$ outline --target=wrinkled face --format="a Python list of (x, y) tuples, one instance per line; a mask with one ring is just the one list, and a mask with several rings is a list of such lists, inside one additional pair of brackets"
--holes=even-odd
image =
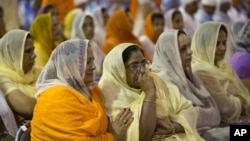
[(24, 73), (25, 73), (29, 72), (32, 68), (35, 62), (36, 54), (35, 56), (34, 50), (33, 39), (30, 37), (28, 37), (25, 42), (25, 44), (23, 56), (23, 69)]
[(164, 19), (159, 18), (155, 18), (153, 22), (153, 25), (154, 29), (158, 36), (163, 32), (164, 28)]
[(178, 37), (179, 52), (180, 54), (182, 64), (183, 68), (186, 68), (191, 66), (192, 56), (192, 52), (190, 46), (191, 46), (190, 39), (184, 34), (180, 34)]
[(182, 15), (180, 13), (176, 13), (174, 16), (173, 20), (172, 21), (173, 29), (182, 30), (184, 26), (183, 21)]
[(130, 57), (127, 62), (125, 62), (126, 73), (127, 83), (130, 87), (139, 89), (140, 87), (138, 80), (139, 74), (142, 74), (146, 72), (146, 67), (145, 63), (147, 63), (147, 62), (143, 55), (141, 51), (133, 51)]
[(102, 12), (103, 22), (104, 20), (104, 22), (105, 27), (109, 18), (109, 15), (107, 11), (106, 10)]
[(88, 47), (87, 52), (87, 61), (85, 73), (84, 79), (84, 83), (87, 85), (93, 82), (94, 80), (94, 71), (96, 68), (95, 64), (94, 63), (94, 57), (93, 52), (91, 47)]
[(87, 39), (90, 40), (94, 37), (94, 23), (92, 17), (88, 16), (86, 16), (83, 23), (82, 28), (84, 34)]
[(216, 49), (215, 54), (214, 63), (217, 64), (217, 62), (223, 60), (226, 52), (227, 46), (226, 47), (227, 41), (227, 36), (225, 31), (224, 30), (220, 30), (218, 35)]

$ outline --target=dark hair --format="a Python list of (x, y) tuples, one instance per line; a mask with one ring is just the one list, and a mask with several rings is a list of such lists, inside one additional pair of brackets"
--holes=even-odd
[(175, 10), (172, 15), (171, 20), (173, 21), (175, 16), (178, 14), (182, 15), (180, 14), (182, 13), (178, 10)]
[(219, 30), (220, 32), (222, 30), (223, 31), (227, 34), (225, 35), (228, 35), (227, 31), (227, 27), (226, 29), (225, 25), (222, 24)]
[(102, 7), (101, 10), (102, 13), (106, 12), (108, 10), (106, 8)]
[(31, 38), (33, 38), (31, 34), (29, 32), (26, 38), (26, 39)]
[(178, 30), (178, 36), (180, 36), (181, 34), (188, 35), (182, 30)]
[(2, 6), (0, 6), (0, 12), (4, 12), (4, 10)]
[(152, 17), (151, 18), (151, 22), (154, 22), (156, 18), (157, 19), (163, 19), (164, 21), (164, 16), (160, 13), (153, 13)]
[(50, 5), (46, 5), (43, 10), (43, 13), (48, 13), (51, 9), (55, 8), (55, 6), (51, 4)]
[(136, 45), (132, 45), (130, 46), (124, 50), (122, 54), (122, 58), (124, 63), (128, 61), (132, 53), (132, 52), (141, 51), (141, 52), (144, 56), (144, 53), (142, 49)]

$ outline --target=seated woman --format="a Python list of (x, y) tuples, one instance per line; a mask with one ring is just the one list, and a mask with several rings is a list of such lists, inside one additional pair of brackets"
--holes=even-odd
[(35, 64), (39, 66), (44, 66), (47, 62), (49, 58), (51, 53), (55, 47), (66, 39), (63, 34), (63, 31), (61, 25), (59, 24), (59, 20), (57, 15), (52, 15), (52, 13), (46, 13), (48, 14), (44, 14), (37, 16), (30, 27), (30, 32), (34, 40), (35, 52), (37, 56)]
[(164, 28), (165, 30), (170, 29), (183, 30), (184, 28), (184, 23), (182, 13), (177, 9), (174, 8), (169, 10), (164, 14), (165, 24), (165, 28)]
[(27, 119), (31, 119), (33, 113), (33, 109), (36, 102), (34, 96), (36, 92), (35, 83), (40, 72), (40, 69), (34, 66), (36, 56), (34, 52), (33, 40), (29, 32), (22, 30), (13, 30), (6, 33), (0, 40), (0, 88), (3, 92), (8, 103), (13, 112)]
[(155, 44), (158, 38), (163, 31), (164, 29), (164, 18), (162, 14), (160, 13), (150, 13), (146, 18), (146, 20), (144, 24), (144, 30), (143, 34), (139, 39), (139, 40), (145, 48), (145, 49), (149, 55), (151, 61), (153, 58), (153, 56), (155, 48)]
[(193, 53), (192, 67), (195, 74), (197, 74), (202, 80), (205, 86), (211, 95), (214, 99), (220, 111), (222, 123), (223, 122), (227, 124), (233, 123), (238, 121), (240, 116), (250, 116), (250, 95), (247, 89), (240, 80), (236, 73), (234, 71), (229, 64), (224, 61), (224, 57), (226, 53), (227, 49), (227, 31), (226, 26), (221, 23), (215, 22), (206, 22), (198, 27), (193, 37), (191, 46)]
[(82, 13), (78, 13), (73, 22), (71, 34), (71, 38), (74, 39), (87, 39), (91, 42), (89, 43), (92, 48), (94, 55), (95, 59), (94, 62), (96, 66), (96, 68), (94, 72), (95, 76), (95, 80), (99, 81), (100, 77), (102, 73), (102, 68), (103, 62), (105, 55), (100, 46), (93, 40), (95, 33), (95, 22), (91, 14), (86, 12), (85, 13), (81, 12)]
[[(219, 110), (214, 100), (209, 93), (202, 84), (200, 79), (195, 75), (192, 72), (191, 62), (192, 58), (192, 52), (190, 49), (190, 41), (185, 32), (181, 30), (173, 30), (169, 29), (162, 33), (157, 42), (154, 56), (152, 64), (152, 69), (163, 79), (167, 82), (170, 82), (177, 86), (182, 94), (189, 100), (192, 102), (193, 106), (195, 106), (198, 114), (197, 123), (197, 128), (201, 136), (207, 140), (211, 140), (215, 141), (218, 140), (222, 140), (226, 137), (229, 138), (229, 128), (215, 128), (220, 126), (220, 122), (221, 120)], [(209, 119), (206, 117), (210, 117)]]
[(133, 34), (132, 29), (133, 31), (133, 22), (130, 16), (130, 12), (129, 11), (121, 10), (117, 10), (112, 14), (107, 23), (106, 30), (106, 37), (103, 44), (102, 48), (104, 53), (107, 54), (117, 45), (121, 43), (128, 42), (136, 44), (140, 47), (141, 47), (145, 54), (146, 59), (150, 60), (150, 58), (148, 54), (144, 51), (145, 49), (140, 42), (137, 37)]
[[(31, 124), (31, 140), (35, 141), (39, 140), (54, 141), (64, 140), (71, 141), (75, 140), (82, 141), (88, 140), (93, 141), (108, 141), (117, 140), (124, 135), (127, 128), (133, 120), (132, 113), (129, 109), (125, 109), (120, 112), (119, 116), (112, 121), (110, 121), (110, 134), (107, 130), (108, 124), (108, 120), (104, 112), (100, 97), (101, 97), (101, 91), (94, 82), (93, 72), (95, 69), (93, 52), (88, 40), (84, 40), (74, 39), (61, 43), (53, 52), (48, 62), (42, 71), (38, 79), (37, 84), (38, 93), (36, 95), (37, 99), (37, 103), (34, 109), (34, 115)], [(126, 125), (123, 124), (123, 120), (127, 121)], [(112, 133), (114, 137), (113, 139)]]
[[(118, 117), (118, 113), (121, 109), (129, 107), (134, 114), (134, 119), (127, 131), (127, 135), (122, 139), (129, 141), (142, 141), (155, 139), (184, 141), (182, 140), (198, 141), (203, 140), (196, 131), (196, 127), (197, 113), (192, 104), (188, 101), (179, 93), (178, 88), (173, 85), (166, 83), (154, 73), (147, 71), (147, 65), (148, 63), (144, 57), (143, 51), (135, 44), (128, 43), (119, 44), (119, 45), (112, 49), (106, 57), (104, 61), (104, 70), (99, 85), (103, 93), (103, 100), (106, 113), (114, 118)], [(123, 124), (127, 124), (125, 120)]]
[(235, 50), (236, 50), (232, 57), (230, 61), (230, 63), (232, 67), (235, 71), (241, 80), (243, 84), (247, 87), (249, 92), (250, 92), (250, 67), (249, 63), (250, 59), (250, 43), (249, 39), (250, 31), (250, 21), (247, 21), (239, 31), (238, 36), (237, 35), (233, 35), (238, 37), (236, 40)]

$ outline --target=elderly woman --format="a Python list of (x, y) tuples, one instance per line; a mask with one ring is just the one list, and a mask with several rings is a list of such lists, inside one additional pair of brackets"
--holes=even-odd
[[(180, 141), (184, 140), (197, 141), (203, 140), (196, 131), (196, 121), (197, 115), (195, 110), (192, 106), (190, 102), (185, 99), (179, 92), (177, 88), (173, 85), (166, 83), (154, 73), (148, 72), (147, 67), (148, 63), (143, 54), (143, 52), (137, 45), (129, 43), (123, 43), (115, 47), (106, 57), (104, 61), (104, 70), (103, 75), (99, 83), (100, 88), (103, 92), (103, 98), (104, 106), (108, 115), (112, 116), (114, 118), (118, 116), (118, 112), (122, 109), (128, 107), (131, 109), (134, 114), (134, 119), (127, 131), (127, 135), (122, 139), (129, 141), (142, 141), (155, 139), (172, 140), (176, 140)], [(127, 124), (125, 120), (123, 124)]]
[(33, 98), (36, 92), (35, 83), (40, 72), (40, 69), (34, 66), (36, 56), (34, 52), (33, 40), (29, 32), (21, 30), (12, 30), (4, 35), (0, 40), (0, 89), (2, 90), (9, 105), (14, 112), (15, 113), (26, 118), (32, 118), (33, 108), (36, 102), (35, 98)]
[[(132, 113), (129, 109), (125, 109), (120, 112), (119, 116), (112, 121), (110, 121), (110, 129), (108, 133), (107, 129), (108, 125), (108, 120), (104, 112), (100, 97), (101, 97), (101, 91), (94, 82), (93, 72), (95, 69), (93, 52), (88, 40), (84, 40), (74, 39), (76, 40), (71, 40), (61, 43), (53, 52), (48, 62), (42, 71), (38, 79), (37, 84), (38, 93), (36, 95), (37, 99), (37, 103), (34, 110), (34, 115), (31, 124), (32, 131), (31, 132), (31, 140), (44, 140), (48, 141), (63, 140), (80, 140), (103, 141), (108, 141), (117, 140), (124, 135), (127, 128), (133, 120)], [(127, 121), (127, 125), (122, 124), (124, 119)], [(114, 137), (113, 139), (112, 133)]]
[[(192, 59), (192, 52), (190, 49), (190, 41), (185, 32), (181, 30), (166, 30), (159, 38), (156, 45), (156, 49), (153, 60), (152, 65), (152, 69), (162, 78), (167, 82), (170, 82), (174, 84), (178, 87), (180, 91), (186, 98), (192, 102), (196, 109), (198, 114), (197, 123), (197, 128), (201, 135), (203, 137), (207, 140), (211, 140), (215, 141), (218, 140), (222, 140), (227, 137), (229, 139), (229, 128), (215, 128), (220, 126), (220, 122), (221, 120), (219, 110), (214, 100), (206, 89), (203, 85), (198, 77), (192, 73), (191, 61)], [(208, 120), (207, 117), (211, 117)]]
[(216, 102), (220, 111), (222, 122), (229, 124), (238, 121), (240, 116), (246, 116), (250, 115), (250, 95), (246, 87), (242, 83), (237, 75), (231, 67), (231, 66), (224, 61), (224, 57), (226, 53), (227, 49), (226, 42), (227, 44), (227, 31), (226, 26), (221, 23), (215, 22), (208, 22), (199, 26), (195, 33), (193, 37), (191, 46), (193, 53), (193, 58), (192, 62), (194, 73), (198, 75), (202, 80), (205, 86), (212, 96)]

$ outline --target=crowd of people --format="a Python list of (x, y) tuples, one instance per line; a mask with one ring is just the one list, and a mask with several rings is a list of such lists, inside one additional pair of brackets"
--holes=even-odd
[(14, 141), (18, 128), (26, 122), (31, 122), (31, 141), (85, 140), (96, 141), (188, 141), (230, 141), (230, 132), (229, 128), (231, 124), (243, 124), (250, 125), (250, 22), (250, 0), (151, 0), (66, 0), (62, 1), (54, 0), (2, 0), (0, 4), (0, 141)]

